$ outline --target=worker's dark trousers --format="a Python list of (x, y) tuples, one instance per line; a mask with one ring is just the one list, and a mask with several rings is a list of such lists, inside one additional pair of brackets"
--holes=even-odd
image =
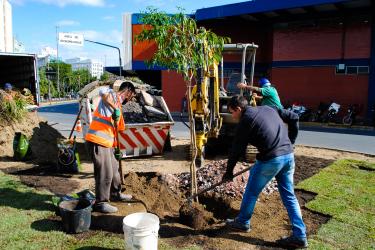
[(109, 202), (111, 195), (115, 195), (121, 191), (121, 181), (120, 176), (118, 170), (119, 164), (114, 155), (114, 149), (110, 148), (104, 147), (95, 143), (87, 142), (87, 147), (90, 157), (93, 162), (94, 166), (95, 187), (96, 197), (96, 202)]

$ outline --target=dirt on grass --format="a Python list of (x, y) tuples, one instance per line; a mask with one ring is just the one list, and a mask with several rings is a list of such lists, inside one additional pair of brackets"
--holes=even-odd
[[(291, 228), (286, 210), (283, 206), (278, 192), (267, 194), (262, 193), (259, 198), (251, 222), (252, 230), (248, 233), (232, 231), (225, 227), (225, 218), (232, 218), (238, 214), (241, 202), (240, 198), (228, 198), (212, 195), (204, 195), (200, 197), (201, 204), (207, 212), (206, 217), (194, 223), (201, 223), (198, 227), (192, 228), (193, 224), (181, 223), (178, 210), (186, 203), (186, 194), (177, 186), (177, 174), (189, 171), (189, 163), (186, 159), (188, 140), (172, 140), (172, 152), (168, 152), (161, 156), (138, 159), (125, 159), (123, 165), (126, 172), (124, 192), (134, 195), (134, 201), (127, 203), (114, 203), (120, 209), (117, 214), (105, 215), (93, 212), (91, 230), (101, 230), (122, 235), (122, 218), (130, 213), (146, 211), (156, 214), (160, 219), (160, 226), (159, 235), (163, 241), (177, 248), (197, 245), (205, 249), (278, 249), (274, 242), (282, 236), (290, 234)], [(0, 169), (7, 173), (17, 175), (24, 184), (37, 188), (46, 189), (54, 193), (67, 194), (88, 188), (94, 190), (94, 185), (92, 164), (88, 162), (83, 163), (83, 171), (78, 174), (60, 174), (56, 172), (53, 164), (42, 167), (31, 163), (27, 164), (8, 161), (2, 163)], [(297, 146), (295, 152), (296, 163), (295, 178), (295, 184), (312, 176), (338, 159), (347, 158), (366, 160), (374, 162), (375, 158), (361, 154), (351, 153), (340, 151)], [(312, 212), (305, 207), (305, 203), (315, 198), (314, 194), (298, 190), (296, 193), (302, 209), (303, 216), (309, 235), (316, 233), (320, 226), (328, 221), (329, 217)], [(224, 159), (225, 155), (207, 160), (207, 164)], [(78, 237), (90, 237), (90, 233), (87, 233)]]

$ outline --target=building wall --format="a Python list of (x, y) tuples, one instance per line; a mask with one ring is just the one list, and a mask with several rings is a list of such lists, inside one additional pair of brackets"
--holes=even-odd
[(182, 75), (178, 74), (174, 71), (167, 71), (163, 70), (161, 76), (163, 95), (164, 98), (167, 104), (170, 111), (173, 112), (177, 112), (181, 111), (181, 106), (182, 100), (185, 95), (186, 91), (186, 86), (184, 81)]
[(316, 108), (320, 102), (329, 102), (333, 101), (342, 105), (344, 110), (349, 104), (359, 104), (365, 113), (367, 108), (368, 86), (368, 74), (336, 74), (336, 67), (338, 63), (345, 63), (348, 67), (348, 61), (353, 66), (364, 66), (369, 64), (364, 63), (370, 56), (370, 41), (371, 33), (370, 24), (363, 22), (353, 22), (345, 25), (341, 24), (330, 24), (313, 27), (280, 29), (275, 29), (273, 37), (273, 61), (281, 65), (284, 63), (294, 66), (273, 67), (270, 74), (272, 82), (276, 84), (281, 99), (284, 104), (287, 103), (299, 102), (308, 107)]
[(12, 22), (12, 7), (10, 3), (6, 0), (0, 0), (0, 52), (13, 52), (13, 41)]
[[(134, 43), (133, 41), (133, 48), (132, 53), (133, 57), (133, 61), (142, 61), (150, 59), (155, 52), (157, 48), (156, 43), (154, 42), (138, 42)], [(132, 40), (134, 41), (135, 38), (143, 29), (148, 28), (146, 25), (138, 24), (134, 24), (136, 25), (132, 25)]]
[(365, 108), (367, 104), (368, 75), (336, 75), (334, 67), (295, 67), (293, 68), (272, 68), (272, 81), (275, 85), (278, 91), (283, 104), (292, 103), (296, 102), (308, 107), (317, 108), (319, 102), (323, 102), (328, 103), (332, 101), (341, 104), (344, 108), (351, 104), (358, 104)]

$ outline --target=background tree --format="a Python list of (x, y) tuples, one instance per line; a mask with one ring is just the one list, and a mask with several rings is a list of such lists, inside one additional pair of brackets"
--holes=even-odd
[[(151, 59), (146, 62), (149, 66), (155, 65), (174, 70), (182, 74), (186, 84), (188, 100), (191, 100), (191, 89), (193, 80), (197, 78), (198, 71), (202, 68), (208, 69), (209, 66), (221, 61), (223, 47), (225, 42), (229, 42), (229, 38), (219, 36), (203, 27), (198, 27), (194, 19), (182, 13), (182, 8), (179, 14), (169, 15), (154, 8), (148, 8), (147, 11), (142, 13), (141, 21), (144, 25), (142, 32), (135, 37), (135, 42), (150, 41), (155, 41), (157, 45), (157, 50)], [(197, 193), (195, 160), (197, 155), (197, 150), (195, 136), (195, 125), (190, 105), (188, 106), (191, 145), (193, 150), (193, 155), (190, 169), (191, 177), (191, 195)]]

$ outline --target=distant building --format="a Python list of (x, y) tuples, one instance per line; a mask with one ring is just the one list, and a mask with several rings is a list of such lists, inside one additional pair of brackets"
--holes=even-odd
[(13, 52), (13, 41), (12, 22), (12, 9), (11, 4), (7, 1), (9, 0), (0, 0), (0, 52)]
[(38, 66), (41, 67), (47, 66), (47, 65), (51, 60), (55, 60), (57, 57), (57, 50), (53, 48), (46, 46), (47, 47), (43, 47), (40, 52), (37, 56), (38, 62)]
[(47, 46), (42, 48), (39, 55), (42, 57), (49, 56), (53, 58), (56, 58), (57, 56), (57, 50), (51, 47)]
[(66, 63), (72, 65), (72, 70), (74, 71), (80, 69), (88, 69), (92, 77), (96, 77), (98, 79), (102, 76), (103, 72), (103, 63), (100, 61), (91, 59), (77, 58), (71, 58), (73, 59), (69, 59), (65, 60)]

